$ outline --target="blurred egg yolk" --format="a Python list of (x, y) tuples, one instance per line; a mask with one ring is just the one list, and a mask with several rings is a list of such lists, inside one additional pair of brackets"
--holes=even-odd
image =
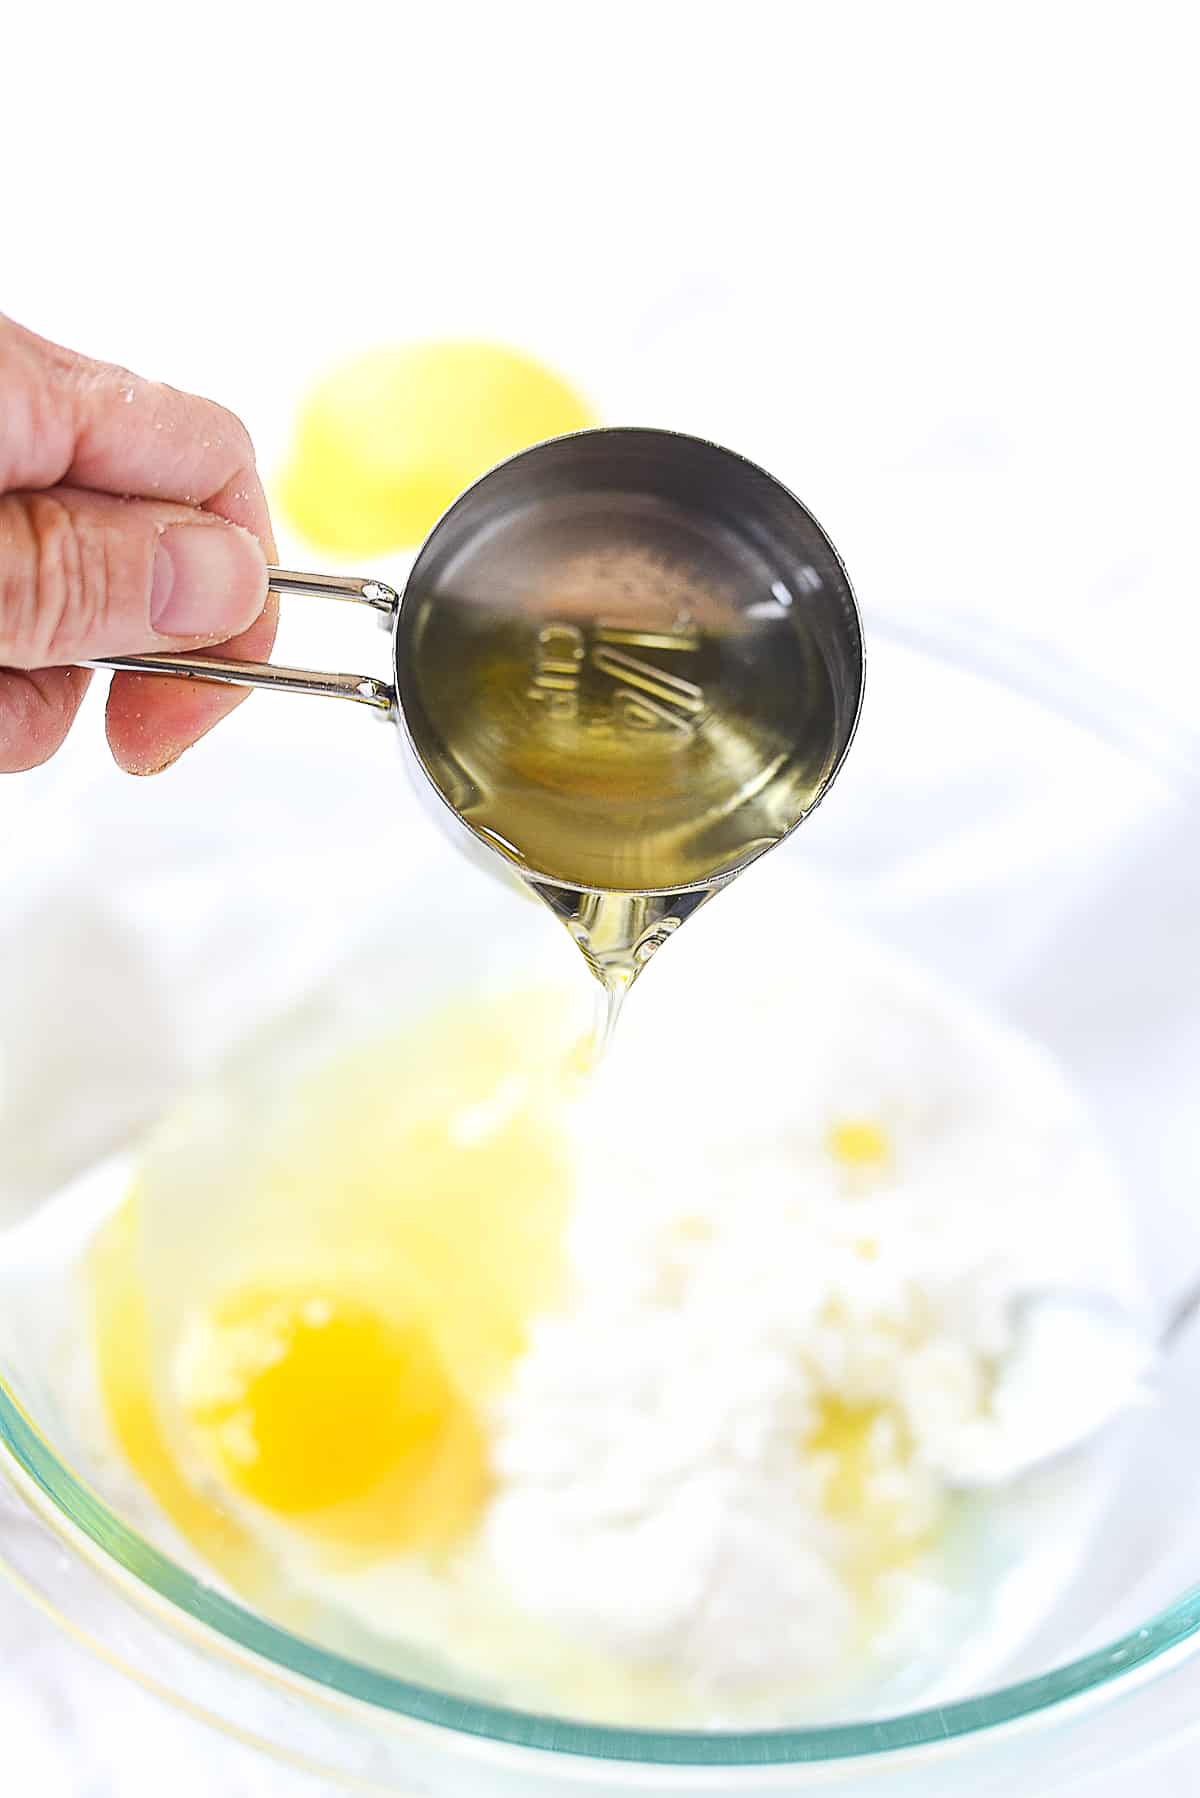
[[(285, 1575), (293, 1536), (334, 1565), (444, 1552), (468, 1538), (480, 1519), (490, 1486), (486, 1420), (526, 1340), (528, 1321), (554, 1302), (563, 1281), (563, 1235), (574, 1183), (567, 1117), (576, 1080), (562, 1066), (577, 1023), (557, 993), (535, 989), (487, 1000), (476, 994), (415, 1018), (406, 1032), (350, 1046), (279, 1086), (273, 1107), (248, 1102), (219, 1135), (195, 1142), (203, 1176), (172, 1135), (146, 1158), (133, 1193), (99, 1232), (89, 1264), (97, 1379), (117, 1446), (172, 1522), (237, 1591), (256, 1596)], [(210, 1238), (212, 1210), (199, 1222), (195, 1205), (212, 1184), (220, 1186), (222, 1227)], [(186, 1109), (177, 1125), (187, 1143), (195, 1122)]]
[(282, 508), (297, 532), (316, 546), (350, 557), (380, 555), (418, 544), (457, 495), (496, 463), (542, 439), (582, 428), (594, 421), (584, 401), (556, 375), (522, 354), (486, 343), (438, 342), (374, 350), (331, 371), (312, 391), (302, 409), (279, 492)]
[(484, 1449), (469, 1409), (455, 1390), (424, 1327), (391, 1319), (360, 1300), (317, 1285), (288, 1290), (254, 1289), (234, 1293), (215, 1308), (186, 1343), (178, 1371), (181, 1408), (224, 1485), (279, 1517), (306, 1522), (347, 1545), (366, 1546), (382, 1538), (400, 1548), (452, 1537), (469, 1519), (485, 1491)]
[(879, 1125), (868, 1119), (843, 1119), (834, 1123), (828, 1131), (826, 1142), (828, 1150), (833, 1159), (845, 1168), (855, 1170), (870, 1170), (885, 1167), (891, 1160), (891, 1150), (887, 1135)]

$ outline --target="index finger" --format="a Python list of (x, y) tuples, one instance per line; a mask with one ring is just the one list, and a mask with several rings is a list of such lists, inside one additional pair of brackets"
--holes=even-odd
[(266, 499), (257, 473), (252, 443), (240, 419), (213, 402), (140, 377), (126, 370), (77, 355), (0, 316), (0, 492), (50, 488), (63, 483), (120, 495), (164, 499), (202, 507), (254, 532), (272, 560), (275, 552)]

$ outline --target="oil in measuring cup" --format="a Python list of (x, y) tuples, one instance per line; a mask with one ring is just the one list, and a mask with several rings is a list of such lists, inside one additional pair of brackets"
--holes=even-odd
[(427, 773), (464, 822), (510, 861), (567, 927), (606, 994), (604, 1033), (610, 1031), (621, 1000), (651, 956), (708, 897), (793, 827), (828, 785), (846, 715), (819, 634), (769, 561), (726, 529), (664, 500), (625, 495), (571, 496), (511, 514), (435, 566), (418, 586), (409, 674), (410, 727)]

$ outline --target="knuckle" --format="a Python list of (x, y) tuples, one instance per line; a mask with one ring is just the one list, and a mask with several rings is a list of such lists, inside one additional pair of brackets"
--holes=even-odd
[(0, 320), (0, 493), (11, 487), (48, 485), (61, 478), (70, 459), (70, 447), (57, 414), (47, 359), (40, 352), (37, 339), (5, 320)]
[(230, 458), (240, 466), (253, 466), (255, 457), (251, 436), (245, 424), (237, 414), (215, 402), (211, 402), (214, 414), (214, 440), (229, 452)]
[(106, 408), (116, 399), (130, 402), (137, 391), (148, 385), (123, 365), (104, 360), (91, 358), (55, 345), (48, 345), (43, 364), (45, 377), (54, 391), (60, 395), (79, 431), (86, 435), (89, 424), (97, 415), (102, 417)]
[(80, 386), (108, 386), (126, 374), (119, 366), (102, 358), (95, 358), (56, 344), (47, 344), (47, 350), (51, 364), (60, 377)]
[(35, 582), (32, 577), (29, 530), (24, 508), (14, 497), (0, 499), (0, 663), (15, 666), (21, 658), (20, 647), (29, 633), (33, 622)]
[(6, 531), (15, 538), (16, 555), (0, 553), (0, 642), (8, 659), (16, 666), (50, 667), (69, 662), (102, 621), (108, 605), (109, 585), (108, 555), (103, 535), (87, 531), (68, 507), (52, 494), (35, 494), (5, 501), (5, 512), (17, 514), (0, 526), (0, 552), (4, 549)]
[(19, 340), (16, 327), (11, 320), (0, 313), (0, 374), (9, 374), (16, 368), (19, 351)]

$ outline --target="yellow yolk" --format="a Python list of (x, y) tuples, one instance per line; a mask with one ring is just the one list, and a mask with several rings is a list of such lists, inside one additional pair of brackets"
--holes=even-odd
[(844, 1168), (855, 1170), (871, 1170), (885, 1167), (891, 1160), (891, 1148), (886, 1134), (879, 1125), (868, 1119), (849, 1118), (836, 1121), (829, 1129), (826, 1142), (829, 1153)]
[(232, 1490), (281, 1517), (298, 1519), (346, 1544), (364, 1547), (383, 1541), (395, 1549), (451, 1540), (470, 1521), (487, 1485), (483, 1441), (471, 1412), (448, 1378), (426, 1329), (387, 1318), (369, 1305), (318, 1283), (286, 1291), (250, 1289), (223, 1300), (187, 1345), (180, 1376), (183, 1411), (222, 1479)]
[(420, 543), (449, 504), (470, 484), (498, 462), (540, 440), (585, 427), (594, 421), (582, 399), (558, 377), (525, 355), (487, 343), (437, 342), (374, 350), (330, 372), (311, 392), (302, 410), (279, 492), (282, 508), (297, 531), (311, 543), (334, 554), (353, 557), (381, 555)]
[(562, 1279), (562, 1237), (572, 1189), (565, 1112), (578, 1079), (567, 1066), (576, 1028), (555, 997), (535, 992), (500, 1001), (471, 1001), (424, 1018), (397, 1040), (365, 1043), (295, 1081), (270, 1108), (258, 1095), (239, 1112), (227, 1094), (220, 1137), (200, 1141), (176, 1120), (139, 1174), (136, 1192), (100, 1232), (90, 1263), (96, 1369), (107, 1414), (125, 1460), (187, 1539), (243, 1594), (273, 1574), (257, 1512), (341, 1560), (440, 1550), (465, 1537), (482, 1509), (489, 1483), (484, 1417), (525, 1343), (527, 1320), (553, 1303)]

